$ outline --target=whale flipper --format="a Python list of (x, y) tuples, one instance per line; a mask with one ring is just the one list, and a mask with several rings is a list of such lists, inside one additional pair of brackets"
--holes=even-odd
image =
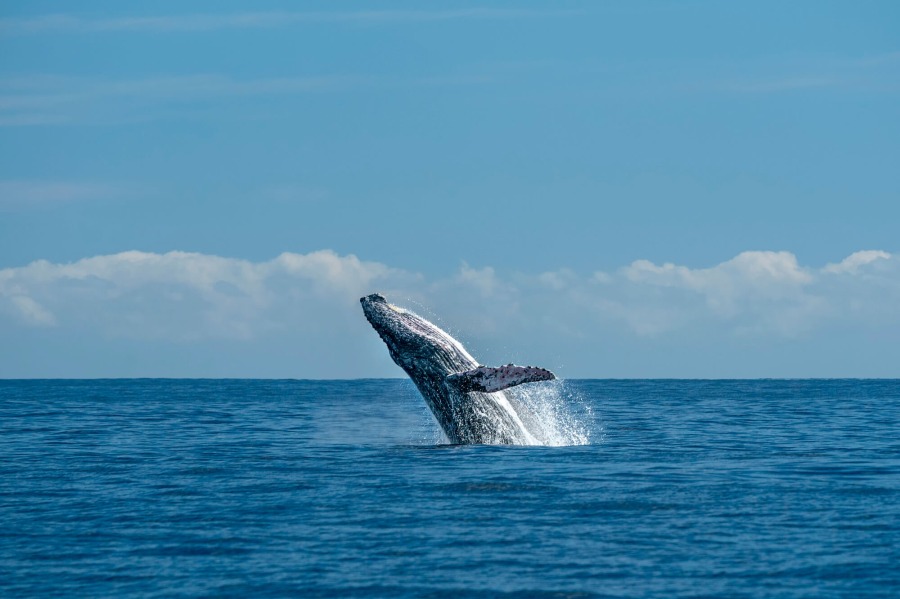
[(505, 366), (495, 367), (480, 366), (474, 369), (463, 372), (448, 375), (445, 380), (462, 392), (491, 392), (500, 391), (524, 383), (548, 380), (552, 380), (556, 378), (552, 372), (543, 368), (528, 366), (518, 366), (511, 364)]

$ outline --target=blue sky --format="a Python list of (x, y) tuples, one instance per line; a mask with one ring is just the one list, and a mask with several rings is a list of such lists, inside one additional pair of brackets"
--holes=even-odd
[(86, 2), (6, 2), (0, 10), (0, 337), (0, 376), (234, 376), (343, 377), (400, 375), (358, 311), (358, 296), (380, 288), (398, 302), (440, 318), (485, 362), (538, 362), (567, 376), (896, 376), (900, 321), (900, 9), (896, 2), (806, 2), (304, 3), (160, 2), (144, 5)]

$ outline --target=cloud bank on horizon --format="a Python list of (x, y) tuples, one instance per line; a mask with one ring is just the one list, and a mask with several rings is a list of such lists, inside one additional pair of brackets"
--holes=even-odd
[[(156, 352), (224, 343), (251, 354), (267, 344), (294, 344), (296, 352), (305, 356), (281, 376), (308, 378), (394, 374), (386, 360), (367, 343), (371, 335), (360, 314), (357, 298), (373, 291), (383, 292), (390, 300), (420, 312), (462, 338), (482, 346), (540, 353), (540, 347), (552, 347), (551, 365), (570, 364), (574, 376), (597, 376), (582, 358), (585, 351), (603, 352), (648, 338), (656, 345), (691, 350), (698, 338), (708, 340), (707, 352), (736, 343), (762, 348), (821, 339), (821, 333), (835, 328), (873, 334), (900, 327), (900, 257), (883, 250), (863, 250), (824, 266), (802, 266), (791, 252), (748, 251), (712, 267), (700, 268), (638, 260), (615, 271), (581, 275), (567, 269), (539, 273), (505, 272), (463, 265), (458, 271), (440, 279), (323, 249), (306, 254), (284, 253), (268, 261), (258, 262), (207, 254), (174, 251), (163, 254), (134, 251), (85, 258), (71, 263), (32, 262), (26, 266), (0, 269), (0, 329), (6, 339), (21, 340), (24, 347), (34, 337), (77, 348), (80, 344), (112, 344), (122, 340), (152, 345)], [(57, 376), (52, 365), (35, 363), (34, 372), (18, 372), (7, 362), (1, 376)], [(328, 366), (317, 361), (323, 347), (348, 359)], [(145, 375), (191, 376), (190, 367), (173, 373), (155, 371), (150, 360)], [(867, 351), (835, 340), (837, 354)], [(85, 375), (118, 376), (102, 369)], [(636, 373), (602, 372), (607, 376), (631, 376)], [(254, 376), (252, 367), (234, 376)], [(126, 374), (141, 373), (140, 365)]]
[(576, 0), (561, 7), (532, 1), (509, 5), (396, 3), (375, 8), (363, 3), (229, 4), (161, 1), (146, 5), (51, 2), (5, 4), (0, 19), (0, 377), (191, 376), (312, 378), (402, 376), (362, 316), (356, 298), (376, 290), (448, 328), (484, 363), (540, 363), (564, 377), (723, 377), (898, 376), (898, 258), (900, 119), (900, 35), (897, 2), (820, 4), (816, 10), (776, 2), (606, 3)]

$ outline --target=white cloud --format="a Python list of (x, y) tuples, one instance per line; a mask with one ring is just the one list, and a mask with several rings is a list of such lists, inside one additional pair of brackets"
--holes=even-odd
[(486, 267), (479, 269), (473, 268), (464, 263), (455, 278), (455, 282), (457, 285), (469, 287), (475, 290), (483, 297), (490, 297), (498, 294), (498, 282), (495, 270), (491, 267)]
[(890, 260), (892, 255), (884, 251), (872, 250), (866, 250), (853, 253), (849, 256), (839, 263), (826, 265), (823, 269), (824, 273), (843, 274), (845, 273), (854, 274), (860, 273), (860, 269), (879, 260)]
[[(341, 256), (327, 250), (304, 254), (285, 253), (270, 261), (256, 262), (195, 253), (173, 252), (162, 254), (133, 251), (87, 258), (68, 264), (56, 264), (40, 260), (23, 267), (0, 270), (0, 304), (5, 300), (10, 312), (18, 315), (23, 324), (95, 327), (99, 333), (115, 336), (184, 339), (228, 337), (247, 338), (259, 335), (274, 327), (289, 325), (317, 326), (323, 311), (333, 317), (335, 308), (347, 308), (373, 286), (389, 285), (392, 279), (403, 280), (404, 273), (378, 263), (361, 261), (354, 256)], [(305, 318), (302, 310), (315, 307)]]
[(34, 300), (30, 297), (19, 295), (11, 295), (9, 299), (11, 306), (26, 323), (38, 326), (50, 326), (55, 324), (55, 317)]
[(548, 271), (538, 275), (537, 278), (540, 283), (556, 291), (560, 291), (566, 288), (569, 282), (568, 279), (570, 273), (567, 271)]
[[(644, 260), (637, 261), (622, 270), (625, 279), (639, 288), (643, 286), (669, 287), (676, 291), (669, 295), (665, 308), (668, 314), (675, 305), (683, 306), (671, 320), (673, 326), (680, 324), (684, 318), (696, 319), (711, 317), (738, 323), (737, 328), (745, 332), (761, 327), (773, 329), (780, 334), (795, 334), (810, 325), (808, 319), (818, 311), (819, 299), (807, 292), (806, 287), (813, 282), (813, 275), (798, 264), (795, 256), (788, 252), (748, 251), (711, 268), (696, 269), (670, 264), (659, 266)], [(659, 315), (659, 306), (654, 306), (646, 320), (658, 323), (648, 330), (653, 333), (666, 329), (666, 317)], [(630, 319), (641, 323), (645, 316), (639, 313)], [(696, 298), (677, 294), (681, 291), (696, 294)], [(695, 301), (702, 298), (705, 308)]]
[[(777, 348), (783, 342), (811, 339), (830, 330), (861, 331), (875, 338), (900, 329), (900, 260), (885, 251), (860, 251), (836, 263), (820, 267), (801, 265), (792, 253), (752, 251), (705, 269), (639, 260), (612, 272), (581, 275), (568, 269), (534, 273), (513, 273), (462, 265), (458, 272), (434, 278), (327, 250), (304, 254), (286, 253), (264, 262), (177, 251), (162, 254), (134, 251), (85, 258), (71, 263), (52, 263), (42, 259), (21, 267), (0, 269), (0, 336), (15, 345), (33, 334), (81, 343), (120, 339), (151, 347), (160, 342), (175, 348), (225, 342), (283, 365), (294, 363), (274, 348), (300, 353), (308, 376), (354, 376), (354, 360), (373, 360), (366, 372), (383, 372), (371, 364), (383, 364), (385, 358), (376, 338), (368, 334), (357, 299), (376, 290), (436, 321), (486, 359), (531, 361), (550, 346), (563, 352), (570, 343), (593, 348), (620, 345), (628, 340), (678, 348), (705, 338), (711, 347), (743, 347), (749, 338), (756, 347)], [(580, 355), (569, 360), (590, 368), (591, 356)], [(858, 351), (835, 344), (834, 354)]]
[(840, 262), (819, 268), (801, 266), (791, 252), (751, 251), (706, 269), (639, 260), (613, 273), (597, 273), (584, 277), (568, 269), (539, 273), (499, 273), (491, 267), (473, 268), (464, 264), (455, 275), (433, 279), (382, 264), (324, 250), (305, 254), (287, 253), (263, 262), (176, 251), (162, 254), (132, 251), (58, 264), (40, 260), (22, 267), (0, 269), (0, 304), (7, 319), (25, 326), (76, 328), (91, 334), (136, 338), (186, 340), (226, 338), (250, 339), (285, 330), (326, 338), (359, 329), (358, 298), (374, 290), (438, 317), (441, 323), (465, 336), (504, 336), (525, 330), (546, 335), (582, 336), (612, 330), (644, 337), (702, 333), (791, 339), (829, 325), (875, 327), (885, 323), (900, 323), (900, 266), (895, 256), (883, 251), (859, 251)]

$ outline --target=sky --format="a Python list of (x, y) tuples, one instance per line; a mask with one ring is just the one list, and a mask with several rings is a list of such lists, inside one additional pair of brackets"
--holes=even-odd
[(56, 2), (7, 0), (0, 7), (0, 377), (235, 377), (346, 378), (403, 376), (359, 310), (358, 297), (376, 291), (446, 327), (484, 364), (526, 363), (544, 366), (567, 378), (900, 377), (900, 4), (893, 2), (366, 2)]

